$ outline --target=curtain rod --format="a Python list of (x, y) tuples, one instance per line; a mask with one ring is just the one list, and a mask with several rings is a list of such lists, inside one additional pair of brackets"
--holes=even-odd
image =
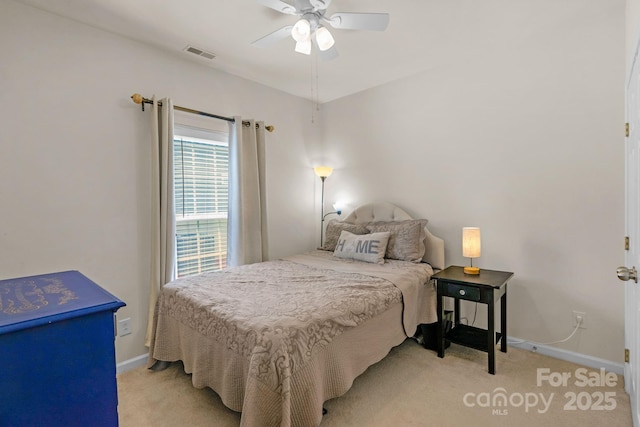
[[(235, 122), (235, 118), (226, 117), (213, 114), (175, 105), (174, 105), (173, 109), (194, 114), (210, 117), (231, 122)], [(153, 100), (145, 98), (140, 94), (136, 93), (131, 96), (131, 98), (135, 104), (141, 104), (143, 112), (144, 110), (144, 103), (152, 104)], [(275, 128), (271, 125), (266, 125), (265, 129), (270, 132), (273, 132)], [(251, 123), (247, 121), (243, 121), (243, 125), (248, 125)], [(162, 106), (162, 103), (158, 101), (158, 105)], [(258, 127), (257, 123), (255, 127)]]

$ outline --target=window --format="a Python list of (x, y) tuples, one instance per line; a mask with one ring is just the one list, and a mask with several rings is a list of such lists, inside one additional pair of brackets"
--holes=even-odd
[(220, 269), (226, 267), (227, 253), (228, 178), (228, 135), (222, 132), (205, 130), (176, 125), (174, 139), (174, 175), (176, 222), (176, 254), (177, 278)]

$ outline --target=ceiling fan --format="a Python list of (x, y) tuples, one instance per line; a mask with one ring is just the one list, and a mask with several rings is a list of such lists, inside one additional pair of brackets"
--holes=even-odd
[(317, 46), (320, 58), (327, 60), (335, 58), (337, 54), (334, 38), (323, 23), (327, 23), (332, 27), (337, 29), (383, 31), (387, 28), (390, 16), (386, 13), (354, 13), (338, 12), (329, 16), (325, 16), (326, 11), (332, 0), (298, 0), (292, 5), (280, 0), (255, 0), (260, 4), (285, 14), (294, 15), (300, 17), (295, 24), (285, 26), (251, 43), (253, 45), (259, 47), (267, 47), (291, 35), (296, 42), (295, 52), (310, 55), (312, 42)]

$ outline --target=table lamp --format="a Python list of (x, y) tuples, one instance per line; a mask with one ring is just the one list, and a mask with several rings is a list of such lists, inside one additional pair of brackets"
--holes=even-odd
[(473, 267), (473, 258), (478, 258), (481, 254), (481, 244), (480, 229), (477, 227), (463, 227), (462, 236), (462, 240), (463, 256), (470, 258), (471, 263), (469, 267), (464, 267), (464, 274), (478, 275), (481, 270), (477, 267)]

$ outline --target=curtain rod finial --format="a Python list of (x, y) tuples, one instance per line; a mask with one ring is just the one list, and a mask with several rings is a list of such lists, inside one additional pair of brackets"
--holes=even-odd
[(141, 104), (142, 103), (144, 98), (143, 97), (142, 95), (138, 93), (134, 93), (131, 97), (131, 98), (135, 104)]
[(273, 125), (267, 125), (269, 126), (265, 126), (265, 129), (270, 132), (273, 132), (275, 128)]

